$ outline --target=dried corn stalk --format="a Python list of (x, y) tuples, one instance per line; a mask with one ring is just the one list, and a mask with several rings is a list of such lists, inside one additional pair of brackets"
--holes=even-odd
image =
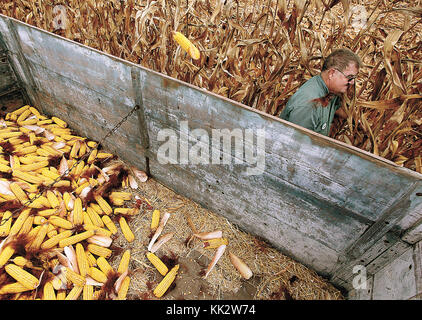
[[(420, 47), (422, 31), (420, 6), (409, 0), (396, 3), (379, 0), (370, 0), (357, 5), (348, 1), (311, 1), (261, 0), (247, 1), (193, 0), (188, 2), (175, 0), (163, 1), (93, 1), (72, 0), (65, 2), (65, 16), (59, 16), (55, 0), (37, 1), (16, 0), (0, 4), (0, 12), (4, 14), (84, 44), (206, 89), (273, 115), (280, 114), (287, 100), (303, 82), (319, 72), (322, 59), (335, 47), (349, 47), (361, 56), (364, 64), (357, 82), (355, 98), (345, 97), (344, 101), (350, 117), (345, 121), (336, 120), (331, 133), (331, 137), (365, 150), (376, 153), (405, 167), (420, 172), (419, 158), (421, 151), (421, 98), (415, 98), (404, 103), (383, 105), (373, 103), (398, 99), (402, 96), (414, 95), (422, 91), (421, 76), (422, 51)], [(190, 60), (187, 55), (172, 39), (172, 31), (181, 32), (198, 46), (201, 55), (198, 60)], [(63, 18), (64, 28), (57, 28), (58, 17)]]

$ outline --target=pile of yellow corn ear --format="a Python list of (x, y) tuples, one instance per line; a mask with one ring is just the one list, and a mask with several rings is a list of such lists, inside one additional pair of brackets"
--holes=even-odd
[[(130, 281), (128, 273), (130, 249), (123, 252), (117, 271), (113, 269), (107, 260), (113, 253), (110, 247), (119, 227), (128, 242), (134, 241), (135, 236), (128, 226), (127, 217), (139, 213), (139, 207), (131, 206), (133, 193), (113, 190), (107, 195), (102, 195), (99, 191), (108, 181), (113, 173), (120, 172), (119, 164), (109, 164), (113, 155), (99, 149), (97, 143), (73, 134), (64, 121), (56, 117), (49, 118), (40, 114), (37, 109), (27, 105), (8, 114), (0, 122), (0, 299), (46, 299), (50, 300), (95, 299), (126, 299)], [(135, 183), (131, 174), (121, 180), (121, 186), (128, 187)]]
[(155, 253), (159, 248), (173, 237), (174, 233), (172, 232), (160, 236), (168, 220), (171, 216), (169, 212), (164, 213), (163, 217), (160, 216), (160, 210), (154, 210), (152, 215), (150, 229), (155, 232), (148, 246), (148, 251), (146, 255), (147, 258), (155, 267), (164, 278), (160, 281), (153, 291), (153, 293), (157, 298), (161, 298), (167, 291), (175, 280), (179, 269), (179, 264), (177, 264), (169, 270), (167, 266)]

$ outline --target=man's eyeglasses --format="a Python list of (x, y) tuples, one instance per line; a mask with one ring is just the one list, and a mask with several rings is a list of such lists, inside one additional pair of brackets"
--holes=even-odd
[(346, 76), (341, 70), (334, 68), (334, 69), (338, 71), (347, 79), (348, 83), (350, 83), (354, 80), (356, 79), (357, 75), (350, 75)]

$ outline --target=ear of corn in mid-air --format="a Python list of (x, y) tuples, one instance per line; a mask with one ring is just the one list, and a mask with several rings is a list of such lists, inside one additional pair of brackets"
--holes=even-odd
[[(134, 241), (135, 235), (130, 228), (129, 216), (139, 213), (139, 209), (129, 207), (133, 197), (131, 192), (117, 190), (115, 185), (111, 188), (106, 184), (126, 169), (127, 175), (120, 178), (121, 188), (131, 171), (112, 154), (102, 150), (100, 145), (74, 133), (65, 121), (55, 116), (49, 118), (40, 114), (36, 108), (27, 105), (8, 113), (0, 120), (0, 299), (86, 300), (99, 299), (125, 299), (130, 285), (129, 268), (130, 250), (126, 250), (121, 256), (119, 268), (114, 271), (108, 259), (113, 255), (110, 245), (113, 240), (112, 236), (119, 232), (130, 241)], [(123, 275), (118, 285), (107, 286), (107, 291), (102, 285), (108, 281), (116, 281), (114, 274)]]
[(181, 33), (174, 30), (173, 34), (173, 38), (182, 48), (184, 50), (194, 59), (196, 60), (200, 58), (200, 53), (196, 46), (192, 44), (192, 42), (188, 39)]

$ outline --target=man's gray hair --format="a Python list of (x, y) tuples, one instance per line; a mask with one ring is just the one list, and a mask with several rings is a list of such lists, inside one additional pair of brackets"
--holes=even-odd
[(321, 72), (332, 68), (339, 69), (341, 71), (345, 70), (351, 62), (355, 63), (356, 67), (359, 68), (363, 65), (358, 55), (349, 49), (345, 48), (335, 49), (324, 61)]

